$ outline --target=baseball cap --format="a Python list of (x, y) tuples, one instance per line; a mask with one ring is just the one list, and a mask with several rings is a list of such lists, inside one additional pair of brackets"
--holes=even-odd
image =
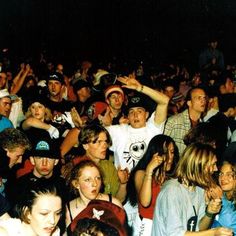
[(148, 107), (147, 101), (143, 95), (141, 94), (135, 93), (137, 94), (132, 95), (134, 96), (129, 97), (128, 102), (127, 108), (128, 110), (135, 107), (141, 107), (145, 109), (146, 111)]
[(72, 232), (74, 231), (79, 220), (82, 219), (88, 218), (89, 219), (96, 219), (113, 227), (118, 231), (120, 236), (126, 236), (127, 234), (125, 228), (125, 223), (126, 217), (125, 212), (123, 209), (116, 205), (111, 202), (102, 200), (91, 200), (86, 208), (77, 215), (74, 219), (70, 226), (70, 228)]
[(124, 93), (122, 89), (119, 85), (112, 85), (108, 87), (104, 92), (105, 96), (105, 99), (107, 99), (110, 94), (114, 92), (118, 92), (122, 94), (123, 98), (124, 97)]
[(48, 139), (45, 138), (34, 142), (32, 146), (32, 148), (30, 154), (33, 156), (41, 157), (45, 157), (55, 159), (59, 159), (59, 150), (55, 147), (57, 147), (56, 142), (51, 139), (48, 138)]
[(58, 81), (62, 84), (64, 84), (64, 77), (61, 73), (57, 72), (55, 72), (50, 74), (49, 73), (48, 82), (50, 80), (54, 80)]
[(10, 95), (7, 89), (4, 89), (0, 90), (0, 98), (8, 97), (12, 100), (14, 100), (18, 97), (15, 95)]

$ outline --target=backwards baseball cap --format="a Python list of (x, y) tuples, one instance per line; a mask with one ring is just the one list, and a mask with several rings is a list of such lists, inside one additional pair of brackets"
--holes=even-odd
[(141, 107), (145, 109), (146, 111), (148, 107), (147, 101), (143, 95), (141, 94), (135, 93), (137, 94), (132, 95), (134, 96), (129, 97), (128, 102), (127, 108), (128, 110), (135, 107)]
[(8, 97), (12, 100), (14, 100), (18, 97), (15, 95), (10, 95), (7, 89), (4, 89), (0, 90), (0, 98)]
[(84, 219), (86, 218), (91, 219), (95, 219), (100, 221), (115, 228), (119, 233), (120, 236), (126, 236), (127, 234), (126, 230), (125, 229), (125, 223), (126, 217), (125, 212), (123, 209), (116, 205), (111, 202), (102, 200), (91, 200), (86, 208), (75, 217), (70, 226), (70, 229), (72, 233), (76, 228), (76, 226), (80, 219)]
[(124, 97), (124, 93), (122, 89), (119, 85), (112, 85), (108, 87), (104, 92), (105, 96), (105, 99), (107, 99), (110, 94), (114, 92), (118, 92), (122, 94), (123, 98)]
[(50, 74), (49, 73), (48, 82), (50, 80), (54, 80), (58, 81), (62, 84), (64, 84), (64, 77), (61, 73), (57, 72), (55, 72)]
[(37, 141), (32, 145), (31, 154), (33, 156), (41, 157), (45, 157), (55, 159), (59, 159), (59, 150), (55, 147), (57, 147), (56, 142), (51, 139), (47, 138), (49, 139), (44, 138), (44, 139)]

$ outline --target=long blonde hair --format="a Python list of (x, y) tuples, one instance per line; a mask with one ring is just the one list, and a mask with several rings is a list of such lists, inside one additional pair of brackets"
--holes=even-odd
[(207, 189), (215, 185), (215, 182), (212, 177), (212, 173), (210, 173), (209, 168), (211, 163), (213, 163), (213, 160), (216, 156), (214, 148), (207, 144), (198, 143), (194, 143), (190, 145), (184, 150), (184, 152), (177, 165), (175, 172), (175, 176), (178, 180), (181, 183), (185, 184), (189, 186), (198, 186)]

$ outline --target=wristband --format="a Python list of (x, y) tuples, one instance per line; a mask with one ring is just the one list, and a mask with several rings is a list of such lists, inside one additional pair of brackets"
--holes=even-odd
[(214, 214), (213, 213), (209, 213), (206, 209), (205, 214), (206, 216), (210, 218), (213, 218), (214, 216)]
[(139, 91), (140, 92), (142, 92), (144, 87), (142, 84), (141, 87)]

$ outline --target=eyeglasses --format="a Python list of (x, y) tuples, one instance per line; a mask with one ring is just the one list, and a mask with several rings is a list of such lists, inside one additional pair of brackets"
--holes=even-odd
[(230, 179), (233, 179), (235, 177), (235, 173), (233, 172), (228, 172), (224, 173), (220, 172), (219, 175), (219, 177), (223, 178), (222, 177), (224, 176)]

